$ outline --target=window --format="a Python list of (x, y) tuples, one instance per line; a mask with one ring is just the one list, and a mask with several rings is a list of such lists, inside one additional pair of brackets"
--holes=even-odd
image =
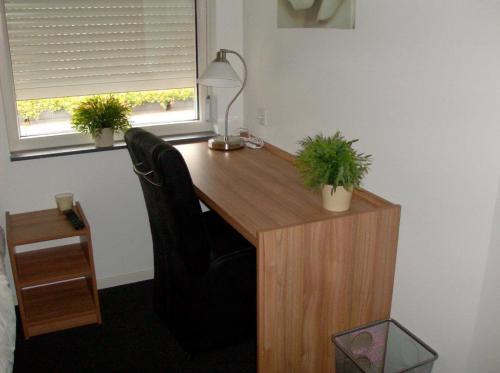
[(19, 150), (85, 143), (92, 142), (88, 136), (75, 133), (70, 124), (72, 110), (83, 98), (94, 95), (112, 94), (132, 107), (131, 122), (133, 126), (149, 126), (152, 131), (160, 134), (189, 133), (211, 129), (200, 119), (199, 91), (196, 83), (197, 67), (205, 63), (206, 49), (203, 37), (206, 33), (206, 8), (194, 0), (0, 0), (2, 8), (1, 52), (10, 57), (10, 61), (2, 62), (2, 91), (4, 98), (11, 150)]

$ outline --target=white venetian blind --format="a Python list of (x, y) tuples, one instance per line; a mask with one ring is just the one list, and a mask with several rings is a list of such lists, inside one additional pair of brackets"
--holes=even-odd
[(17, 99), (29, 99), (131, 91), (194, 87), (196, 76), (196, 39), (195, 0), (5, 0), (6, 16)]

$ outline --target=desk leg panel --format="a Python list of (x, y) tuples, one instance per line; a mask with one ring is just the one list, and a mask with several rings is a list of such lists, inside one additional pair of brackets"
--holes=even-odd
[(259, 233), (258, 258), (258, 362), (259, 372), (295, 372), (299, 373), (334, 372), (334, 359), (331, 338), (332, 334), (369, 322), (389, 317), (392, 291), (399, 219), (399, 208), (394, 208), (366, 214), (354, 215), (266, 232)]

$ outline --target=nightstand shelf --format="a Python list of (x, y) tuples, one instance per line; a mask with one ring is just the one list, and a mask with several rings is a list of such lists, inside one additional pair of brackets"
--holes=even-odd
[[(7, 214), (7, 238), (22, 323), (25, 338), (37, 335), (94, 323), (102, 323), (94, 268), (90, 227), (78, 201), (74, 209), (87, 226), (81, 230), (75, 230), (62, 213), (54, 209), (18, 214)], [(18, 246), (78, 236), (78, 243), (18, 253)]]
[[(79, 243), (76, 244), (31, 251), (17, 254), (17, 260), (19, 283), (22, 288), (34, 286), (50, 284), (55, 282), (68, 280), (80, 277), (87, 277), (91, 276), (92, 272), (90, 265), (84, 251), (86, 249)], [(43, 272), (39, 270), (43, 268)]]
[(96, 306), (93, 300), (92, 291), (86, 278), (75, 280), (22, 290), (24, 299), (25, 325), (29, 331), (29, 336), (38, 335), (65, 329), (99, 322), (96, 312)]
[[(16, 246), (53, 240), (72, 237), (78, 237), (90, 234), (88, 226), (81, 230), (75, 230), (67, 220), (65, 216), (56, 209), (48, 209), (39, 211), (8, 215), (10, 222), (10, 236), (9, 240), (12, 245)], [(81, 216), (83, 213), (78, 203), (74, 209)]]

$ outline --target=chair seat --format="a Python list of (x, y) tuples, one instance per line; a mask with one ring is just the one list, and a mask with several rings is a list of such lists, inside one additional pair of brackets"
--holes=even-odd
[(243, 249), (255, 250), (252, 244), (243, 237), (214, 211), (207, 211), (202, 214), (204, 224), (211, 249), (210, 254), (210, 260), (213, 261), (221, 257)]

